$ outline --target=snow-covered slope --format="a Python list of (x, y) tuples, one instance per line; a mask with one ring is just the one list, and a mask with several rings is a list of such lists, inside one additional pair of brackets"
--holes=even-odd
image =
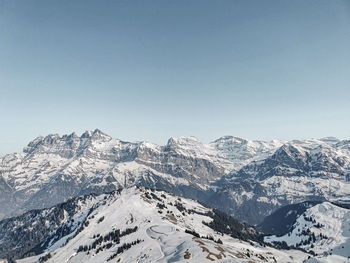
[[(317, 255), (322, 257), (330, 255), (338, 256), (338, 258), (343, 258), (344, 262), (350, 255), (350, 210), (328, 202), (324, 202), (308, 208), (303, 214), (298, 216), (290, 231), (286, 234), (281, 236), (269, 236), (265, 237), (265, 241), (270, 243), (279, 242), (285, 242), (290, 246), (300, 247), (308, 251), (313, 252)], [(329, 260), (333, 257), (320, 260)]]
[(286, 141), (252, 141), (230, 136), (222, 137), (209, 144), (202, 143), (194, 137), (170, 138), (166, 145), (161, 146), (148, 142), (125, 142), (111, 137), (98, 130), (86, 132), (80, 136), (73, 134), (61, 136), (57, 135), (49, 135), (45, 137), (39, 137), (29, 143), (22, 153), (10, 154), (0, 158), (0, 218), (16, 215), (31, 209), (49, 207), (73, 197), (91, 193), (101, 193), (127, 186), (137, 185), (161, 189), (186, 197), (195, 199), (224, 211), (252, 224), (257, 224), (278, 208), (285, 205), (310, 200), (348, 200), (350, 195), (350, 141), (343, 141), (333, 138)]
[(263, 222), (256, 227), (266, 234), (271, 235), (282, 236), (290, 232), (297, 218), (301, 216), (307, 209), (312, 207), (322, 202), (320, 201), (305, 201), (305, 202), (283, 206), (283, 207), (278, 209), (270, 215), (264, 218)]
[[(85, 196), (63, 205), (64, 209), (54, 208), (38, 211), (36, 217), (29, 216), (20, 218), (8, 219), (0, 222), (0, 227), (9, 227), (9, 219), (14, 232), (31, 233), (31, 238), (35, 239), (39, 233), (34, 228), (41, 222), (46, 220), (46, 224), (41, 227), (49, 232), (36, 243), (35, 249), (27, 250), (27, 255), (36, 251), (41, 254), (21, 259), (16, 262), (26, 263), (43, 262), (44, 258), (48, 262), (167, 262), (302, 262), (308, 255), (300, 251), (293, 250), (285, 251), (279, 250), (259, 244), (260, 234), (248, 225), (241, 224), (218, 211), (204, 207), (193, 200), (182, 198), (163, 192), (134, 187), (128, 189), (98, 196)], [(63, 216), (59, 218), (59, 224), (55, 227), (55, 219), (47, 216), (55, 209), (62, 210)], [(0, 245), (10, 241), (14, 238), (10, 236), (0, 239)], [(17, 247), (25, 246), (23, 240)], [(22, 223), (26, 223), (26, 227), (21, 229)]]

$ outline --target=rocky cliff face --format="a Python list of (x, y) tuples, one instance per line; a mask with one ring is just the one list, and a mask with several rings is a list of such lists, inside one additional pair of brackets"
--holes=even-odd
[(350, 195), (350, 184), (346, 180), (350, 170), (350, 142), (329, 138), (317, 140), (291, 141), (274, 141), (268, 142), (247, 140), (230, 136), (226, 136), (206, 145), (193, 137), (170, 138), (167, 144), (162, 146), (147, 142), (125, 142), (111, 137), (98, 130), (86, 132), (80, 136), (74, 134), (61, 136), (51, 135), (36, 138), (25, 147), (22, 153), (10, 154), (0, 158), (0, 217), (8, 217), (32, 209), (49, 207), (75, 196), (92, 193), (101, 193), (127, 186), (138, 185), (167, 190), (179, 195), (195, 199), (234, 215), (238, 218), (253, 224), (261, 222), (263, 218), (282, 205), (309, 200), (347, 199)]

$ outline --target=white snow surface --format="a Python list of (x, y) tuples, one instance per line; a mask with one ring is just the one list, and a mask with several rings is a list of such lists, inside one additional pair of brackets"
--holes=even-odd
[[(274, 249), (270, 247), (262, 247), (258, 244), (253, 242), (249, 243), (224, 235), (215, 232), (203, 223), (212, 221), (210, 217), (196, 213), (187, 213), (183, 214), (173, 205), (179, 201), (187, 210), (191, 209), (204, 214), (210, 210), (192, 200), (177, 197), (164, 192), (157, 191), (153, 192), (167, 208), (161, 209), (157, 208), (158, 200), (146, 198), (152, 191), (134, 187), (122, 191), (121, 194), (106, 194), (96, 198), (97, 207), (88, 217), (89, 224), (66, 244), (60, 240), (41, 255), (18, 260), (19, 263), (37, 263), (40, 257), (50, 252), (52, 256), (47, 262), (92, 263), (104, 262), (117, 251), (117, 248), (123, 244), (132, 242), (138, 239), (142, 241), (116, 256), (111, 262), (217, 262), (301, 262), (306, 259), (308, 255), (300, 251), (294, 250), (283, 251)], [(123, 230), (138, 226), (137, 231), (122, 237), (119, 244), (114, 244), (110, 248), (97, 252), (97, 248), (90, 250), (88, 255), (85, 251), (77, 253), (78, 246), (91, 245), (97, 233), (103, 236), (115, 229)], [(220, 238), (224, 244), (219, 244), (204, 238), (197, 238), (185, 232), (186, 229), (193, 230), (203, 236), (211, 236), (216, 240)], [(102, 241), (102, 245), (107, 243)]]

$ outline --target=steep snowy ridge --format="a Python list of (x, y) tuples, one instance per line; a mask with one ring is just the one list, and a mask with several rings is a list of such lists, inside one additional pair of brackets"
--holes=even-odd
[(72, 199), (68, 202), (57, 205), (54, 207), (43, 210), (32, 210), (20, 216), (0, 221), (0, 258), (5, 257), (9, 258), (16, 257), (20, 258), (26, 256), (39, 253), (49, 247), (54, 248), (60, 246), (81, 227), (82, 223), (89, 214), (96, 206), (100, 205), (104, 195), (98, 196), (89, 195)]
[(309, 208), (302, 214), (297, 217), (293, 226), (289, 232), (281, 236), (274, 235), (265, 237), (265, 241), (270, 243), (281, 242), (285, 242), (290, 246), (302, 248), (323, 258), (321, 261), (328, 260), (331, 262), (334, 258), (343, 258), (344, 263), (350, 256), (350, 210), (328, 202), (322, 202), (324, 203), (317, 204)]
[[(135, 262), (274, 262), (301, 262), (309, 256), (301, 251), (292, 250), (284, 251), (261, 245), (260, 234), (251, 227), (240, 223), (218, 211), (207, 208), (192, 200), (178, 197), (165, 192), (133, 187), (128, 189), (98, 196), (87, 196), (68, 202), (64, 205), (34, 212), (36, 216), (29, 214), (6, 220), (0, 222), (0, 230), (13, 226), (15, 233), (27, 233), (27, 237), (37, 241), (36, 249), (28, 252), (39, 254), (16, 261), (23, 263), (33, 263), (45, 259), (49, 262)], [(35, 226), (47, 219), (42, 229), (47, 229), (48, 234), (36, 240), (39, 234)], [(11, 242), (15, 237), (8, 235), (0, 239), (0, 248), (5, 243)], [(27, 246), (26, 239), (16, 238), (22, 241), (11, 252)], [(53, 213), (55, 209), (63, 214), (59, 218), (45, 217)], [(9, 256), (3, 251), (0, 257)], [(62, 230), (62, 225), (66, 226), (65, 231)]]
[(284, 206), (278, 209), (270, 215), (264, 218), (263, 222), (256, 227), (266, 234), (280, 236), (284, 235), (290, 232), (297, 218), (303, 214), (307, 209), (316, 205), (322, 202), (319, 201), (305, 201), (305, 202), (294, 204)]

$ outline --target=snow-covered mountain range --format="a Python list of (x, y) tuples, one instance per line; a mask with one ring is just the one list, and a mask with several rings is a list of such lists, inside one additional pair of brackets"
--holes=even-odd
[(7, 217), (20, 214), (31, 209), (49, 207), (73, 197), (91, 193), (102, 193), (125, 187), (136, 185), (165, 190), (184, 197), (196, 199), (212, 207), (218, 208), (250, 224), (258, 224), (268, 215), (280, 207), (289, 204), (312, 200), (348, 200), (350, 195), (350, 141), (329, 138), (306, 140), (282, 141), (252, 141), (230, 136), (222, 137), (209, 144), (203, 143), (193, 137), (170, 138), (167, 144), (162, 146), (147, 142), (125, 142), (111, 137), (98, 130), (86, 132), (80, 136), (73, 134), (61, 136), (51, 135), (34, 139), (21, 153), (9, 154), (0, 158), (0, 217)]

